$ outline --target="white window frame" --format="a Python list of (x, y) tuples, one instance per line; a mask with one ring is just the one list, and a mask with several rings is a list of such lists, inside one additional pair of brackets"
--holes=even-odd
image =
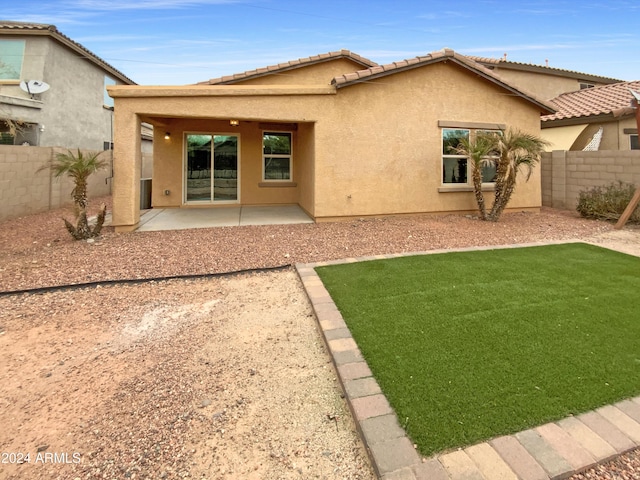
[[(442, 128), (441, 133), (440, 150), (441, 154), (440, 169), (441, 173), (440, 175), (442, 186), (447, 187), (464, 186), (469, 185), (469, 161), (467, 156), (451, 153), (445, 153), (444, 149), (445, 135), (445, 131), (449, 130), (460, 131), (466, 131), (469, 139), (471, 138), (471, 129), (467, 128)], [(467, 160), (466, 171), (466, 182), (445, 182), (444, 175), (445, 177), (444, 165), (445, 159), (449, 159), (458, 160), (465, 159)]]
[[(262, 182), (293, 182), (293, 150), (294, 136), (292, 131), (264, 130), (262, 132)], [(290, 141), (290, 154), (264, 154), (264, 137), (268, 134), (277, 134), (275, 135), (285, 134), (289, 135)], [(266, 157), (289, 159), (289, 179), (267, 179), (265, 175), (266, 173)]]
[[(445, 130), (456, 130), (469, 132), (468, 133), (470, 141), (475, 139), (476, 136), (480, 133), (498, 133), (501, 131), (497, 129), (479, 128), (466, 128), (446, 127), (441, 129), (441, 141), (440, 145), (441, 155), (440, 170), (441, 186), (445, 188), (465, 187), (469, 187), (473, 186), (472, 171), (471, 160), (463, 155), (449, 154), (445, 154), (443, 150), (444, 142), (444, 134)], [(466, 183), (456, 182), (444, 182), (444, 161), (446, 158), (453, 159), (467, 159)], [(496, 182), (486, 182), (482, 181), (482, 186), (493, 186)]]

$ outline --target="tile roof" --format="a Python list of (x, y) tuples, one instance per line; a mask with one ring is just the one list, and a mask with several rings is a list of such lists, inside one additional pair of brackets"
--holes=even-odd
[(424, 56), (420, 56), (384, 65), (377, 65), (367, 69), (342, 75), (333, 79), (332, 84), (340, 88), (358, 83), (373, 80), (388, 75), (434, 63), (445, 61), (451, 61), (456, 63), (524, 98), (538, 105), (546, 113), (554, 112), (555, 108), (548, 102), (539, 99), (534, 95), (512, 85), (504, 80), (497, 74), (466, 56), (459, 54), (452, 50), (447, 48)]
[(557, 113), (541, 117), (542, 122), (586, 117), (609, 114), (615, 117), (632, 113), (631, 105), (632, 95), (630, 89), (640, 93), (640, 81), (631, 81), (589, 88), (563, 94), (549, 101), (556, 107)]
[(537, 71), (545, 73), (588, 81), (593, 81), (601, 83), (617, 83), (622, 80), (609, 77), (605, 77), (586, 73), (534, 64), (508, 61), (503, 58), (498, 58), (471, 56), (466, 55), (470, 59), (486, 66), (500, 66), (504, 68), (509, 68), (517, 70)]
[(299, 59), (287, 62), (235, 74), (212, 79), (197, 83), (200, 84), (217, 85), (230, 84), (270, 74), (278, 73), (340, 58), (347, 58), (361, 65), (366, 68), (376, 66), (376, 63), (366, 58), (345, 49), (341, 50)]
[(80, 54), (115, 76), (120, 80), (126, 84), (135, 85), (136, 83), (111, 65), (80, 44), (60, 32), (55, 25), (0, 20), (0, 34), (5, 34), (18, 35), (22, 34), (31, 35), (49, 35)]

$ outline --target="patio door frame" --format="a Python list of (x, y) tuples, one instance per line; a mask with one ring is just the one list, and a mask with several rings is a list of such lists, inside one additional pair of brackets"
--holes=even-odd
[[(184, 205), (231, 205), (240, 204), (241, 192), (240, 186), (241, 170), (241, 136), (238, 132), (200, 131), (185, 131), (183, 134), (183, 157), (182, 166), (183, 184), (182, 200)], [(211, 135), (211, 200), (187, 200), (188, 164), (188, 144), (187, 139), (188, 135)], [(214, 136), (231, 136), (237, 138), (237, 160), (236, 179), (237, 183), (236, 192), (236, 200), (215, 200), (214, 169), (215, 156), (214, 155)]]

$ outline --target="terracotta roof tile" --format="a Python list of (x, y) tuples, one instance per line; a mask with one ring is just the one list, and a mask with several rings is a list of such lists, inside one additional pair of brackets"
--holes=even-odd
[(257, 77), (276, 72), (281, 72), (338, 58), (348, 58), (360, 64), (364, 67), (373, 67), (378, 65), (378, 64), (366, 58), (356, 54), (348, 50), (343, 50), (326, 53), (298, 59), (270, 66), (212, 79), (198, 83), (198, 84), (219, 85), (232, 83)]
[[(441, 51), (434, 52), (428, 55), (415, 57), (411, 59), (393, 62), (388, 64), (371, 67), (367, 69), (356, 72), (359, 75), (354, 79), (371, 79), (408, 68), (412, 68), (430, 63), (434, 63), (445, 58), (457, 59), (466, 64), (473, 64), (478, 68), (486, 71), (487, 74), (495, 76), (491, 71), (471, 61), (449, 49), (445, 49)], [(345, 74), (334, 78), (332, 83), (339, 87), (346, 86), (354, 81), (353, 74)]]
[(0, 32), (4, 32), (17, 35), (21, 33), (28, 34), (32, 32), (42, 32), (53, 37), (84, 55), (94, 63), (117, 76), (120, 80), (127, 84), (135, 85), (135, 82), (108, 63), (80, 44), (60, 32), (55, 25), (9, 21), (0, 20)]
[(606, 114), (612, 114), (615, 116), (621, 113), (628, 113), (627, 110), (631, 105), (631, 100), (633, 97), (629, 90), (640, 91), (640, 81), (632, 81), (600, 86), (563, 94), (549, 101), (556, 106), (557, 113), (541, 117), (543, 122), (565, 119), (585, 117)]

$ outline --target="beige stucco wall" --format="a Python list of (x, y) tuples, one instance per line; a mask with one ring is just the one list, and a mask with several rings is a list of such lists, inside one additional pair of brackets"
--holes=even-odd
[[(476, 122), (513, 125), (531, 133), (539, 134), (539, 111), (530, 104), (476, 77), (454, 64), (439, 63), (428, 67), (344, 88), (333, 101), (333, 120), (316, 124), (316, 217), (323, 217), (463, 211), (476, 209), (472, 192), (442, 192), (441, 131), (437, 121)], [(510, 206), (514, 208), (540, 207), (540, 173), (535, 171), (529, 183), (518, 185)]]
[[(538, 107), (474, 75), (452, 62), (442, 62), (336, 90), (332, 87), (174, 87), (125, 87), (112, 89), (116, 101), (114, 211), (114, 224), (118, 226), (134, 225), (139, 219), (139, 193), (135, 189), (140, 176), (140, 160), (129, 153), (139, 151), (139, 123), (141, 118), (157, 125), (154, 143), (154, 206), (182, 206), (183, 135), (185, 131), (230, 132), (229, 119), (240, 119), (240, 126), (232, 130), (241, 136), (241, 203), (298, 203), (318, 220), (353, 216), (472, 211), (476, 208), (472, 191), (443, 191), (441, 159), (441, 121), (509, 125), (539, 136), (540, 127)], [(298, 124), (294, 146), (294, 179), (297, 187), (279, 188), (260, 188), (261, 164), (261, 122), (290, 122)], [(529, 182), (519, 184), (510, 204), (513, 209), (537, 209), (541, 206), (540, 173), (537, 169)], [(172, 133), (168, 143), (162, 137), (165, 130)], [(166, 188), (172, 192), (169, 196), (159, 196)]]

